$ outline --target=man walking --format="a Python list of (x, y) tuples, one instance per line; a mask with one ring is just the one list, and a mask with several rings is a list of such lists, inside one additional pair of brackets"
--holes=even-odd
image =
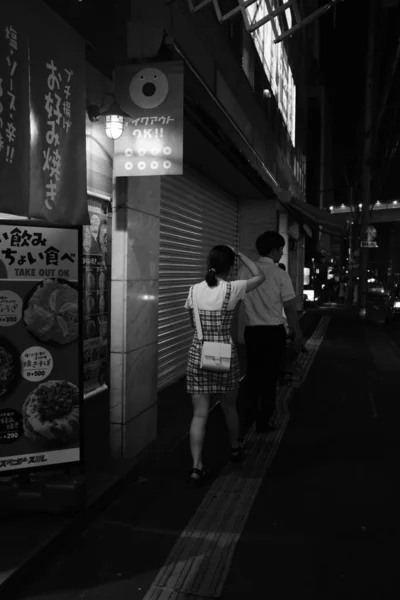
[[(291, 280), (287, 272), (278, 267), (285, 243), (284, 237), (274, 231), (268, 231), (257, 237), (256, 246), (259, 256), (257, 264), (266, 277), (265, 281), (260, 287), (246, 295), (244, 300), (245, 316), (245, 339), (247, 358), (247, 370), (246, 375), (250, 404), (246, 421), (249, 426), (256, 418), (256, 432), (265, 433), (269, 430), (269, 420), (276, 406), (276, 387), (280, 375), (286, 344), (285, 318), (282, 313), (284, 309), (288, 323), (294, 333), (295, 338), (294, 343), (297, 351), (303, 346), (303, 340), (296, 309), (296, 297)], [(250, 273), (244, 268), (240, 268), (239, 279), (250, 278)]]

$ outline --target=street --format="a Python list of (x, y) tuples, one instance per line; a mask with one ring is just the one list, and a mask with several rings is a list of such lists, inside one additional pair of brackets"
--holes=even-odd
[(219, 407), (211, 413), (207, 438), (206, 461), (216, 475), (211, 490), (186, 491), (185, 479), (190, 463), (187, 439), (171, 454), (147, 467), (138, 482), (131, 485), (78, 540), (43, 568), (38, 577), (19, 591), (18, 600), (100, 600), (111, 597), (120, 600), (164, 599), (220, 597), (224, 600), (244, 598), (269, 598), (277, 600), (298, 596), (321, 600), (356, 598), (379, 600), (399, 597), (397, 541), (400, 527), (398, 518), (399, 494), (394, 485), (394, 478), (400, 458), (398, 428), (400, 409), (397, 401), (400, 372), (392, 362), (392, 370), (379, 371), (375, 358), (374, 340), (379, 339), (380, 353), (394, 351), (389, 340), (385, 349), (380, 346), (383, 330), (358, 322), (343, 309), (321, 311), (317, 321), (326, 320), (327, 328), (306, 380), (290, 401), (291, 418), (283, 435), (264, 439), (250, 434), (248, 463), (236, 470), (226, 465), (230, 451)]

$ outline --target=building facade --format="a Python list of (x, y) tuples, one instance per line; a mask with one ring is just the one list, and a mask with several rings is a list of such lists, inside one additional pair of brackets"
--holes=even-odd
[[(85, 347), (85, 379), (90, 383), (97, 378), (94, 363), (107, 366), (99, 385), (88, 386), (85, 401), (87, 423), (95, 422), (102, 433), (89, 452), (98, 461), (110, 451), (115, 458), (134, 457), (158, 435), (158, 394), (184, 377), (186, 356), (192, 333), (184, 307), (189, 286), (203, 277), (207, 252), (216, 243), (228, 243), (255, 257), (255, 240), (264, 230), (275, 229), (286, 238), (284, 260), (296, 289), (299, 311), (302, 307), (305, 236), (310, 235), (307, 224), (318, 222), (318, 215), (303, 210), (306, 205), (309, 91), (308, 82), (315, 47), (316, 23), (275, 45), (274, 38), (292, 26), (290, 10), (250, 33), (241, 14), (221, 23), (212, 3), (194, 12), (195, 2), (155, 0), (120, 0), (111, 4), (109, 12), (95, 13), (96, 2), (70, 2), (62, 6), (51, 0), (46, 2), (86, 40), (86, 106), (103, 107), (108, 93), (114, 93), (114, 71), (117, 66), (177, 62), (184, 65), (183, 175), (114, 177), (114, 144), (105, 133), (103, 120), (92, 120), (86, 114), (86, 161), (87, 193), (84, 201), (92, 218), (107, 228), (108, 238), (103, 259), (107, 293), (99, 320), (98, 346), (88, 334)], [(248, 8), (249, 23), (268, 15), (267, 3), (261, 1)], [(85, 289), (85, 325), (91, 329), (92, 293)], [(221, 3), (224, 13), (238, 5), (236, 1)], [(281, 3), (270, 2), (273, 10)], [(91, 266), (86, 281), (91, 282)]]

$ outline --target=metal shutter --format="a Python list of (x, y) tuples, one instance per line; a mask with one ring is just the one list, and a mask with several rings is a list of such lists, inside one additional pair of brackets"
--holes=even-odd
[(193, 333), (184, 305), (190, 286), (204, 278), (208, 252), (215, 245), (224, 243), (237, 247), (238, 243), (238, 204), (236, 200), (194, 175), (163, 177), (161, 184), (160, 235), (158, 341), (158, 384), (159, 390), (182, 377), (185, 373), (187, 354)]

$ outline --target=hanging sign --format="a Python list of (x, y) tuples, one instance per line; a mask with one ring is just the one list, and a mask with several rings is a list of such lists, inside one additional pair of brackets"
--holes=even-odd
[(26, 226), (20, 223), (5, 221), (0, 223), (0, 472), (79, 462), (81, 453), (80, 415), (83, 391), (81, 372), (81, 295), (80, 291), (81, 237), (79, 228), (64, 228)]
[(30, 171), (29, 156), (30, 133), (29, 128), (29, 82), (28, 59), (28, 38), (26, 30), (26, 20), (16, 2), (3, 0), (1, 5), (0, 18), (0, 212), (23, 216), (29, 216), (29, 175)]
[(175, 175), (183, 173), (183, 62), (166, 62), (143, 65), (133, 65), (117, 68), (115, 74), (115, 95), (123, 110), (131, 116), (132, 120), (128, 122), (121, 137), (114, 142), (114, 176), (134, 176)]
[(89, 222), (87, 209), (86, 192), (85, 94), (86, 90), (85, 67), (85, 44), (81, 37), (60, 18), (41, 2), (29, 2), (29, 15), (32, 21), (30, 40), (30, 89), (31, 111), (31, 159), (30, 204), (29, 216), (46, 220), (58, 224), (81, 225)]
[(360, 245), (363, 248), (377, 248), (378, 246), (377, 242), (375, 241), (377, 236), (377, 231), (375, 227), (371, 225), (368, 225), (362, 233), (362, 239)]

